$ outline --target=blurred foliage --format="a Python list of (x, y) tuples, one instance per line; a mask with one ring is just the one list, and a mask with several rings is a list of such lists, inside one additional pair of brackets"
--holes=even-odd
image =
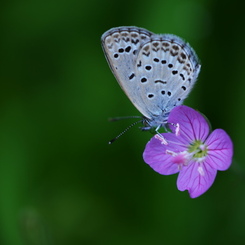
[[(245, 118), (245, 73), (244, 46), (245, 36), (244, 29), (245, 19), (242, 1), (200, 0), (167, 0), (137, 1), (126, 0), (122, 2), (92, 0), (88, 1), (72, 0), (32, 0), (22, 1), (11, 0), (1, 2), (0, 15), (1, 32), (0, 47), (0, 230), (0, 245), (99, 244), (169, 244), (244, 244), (245, 196), (243, 141), (245, 133), (242, 129)], [(107, 118), (115, 116), (139, 115), (119, 87), (106, 62), (100, 44), (100, 36), (110, 28), (122, 25), (133, 25), (143, 27), (155, 33), (173, 33), (186, 39), (196, 51), (202, 63), (202, 70), (197, 84), (185, 104), (198, 109), (208, 117), (214, 128), (224, 128), (230, 135), (235, 145), (235, 155), (232, 167), (227, 172), (219, 172), (216, 181), (209, 191), (197, 199), (190, 199), (187, 192), (179, 192), (176, 188), (176, 176), (162, 176), (154, 172), (143, 162), (142, 155), (145, 144), (152, 136), (146, 132), (142, 133), (136, 127), (110, 146), (106, 143), (131, 123), (127, 121), (108, 123)]]

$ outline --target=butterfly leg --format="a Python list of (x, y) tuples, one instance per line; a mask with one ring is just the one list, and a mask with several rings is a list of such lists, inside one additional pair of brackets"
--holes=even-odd
[(177, 124), (171, 123), (171, 125), (175, 127), (175, 135), (178, 136), (180, 135), (180, 126), (178, 122)]
[(161, 141), (161, 144), (168, 145), (168, 144), (167, 140), (163, 137), (163, 135), (158, 132), (158, 129), (162, 126), (160, 125), (155, 129), (157, 130), (155, 130), (157, 134), (156, 133), (155, 138)]

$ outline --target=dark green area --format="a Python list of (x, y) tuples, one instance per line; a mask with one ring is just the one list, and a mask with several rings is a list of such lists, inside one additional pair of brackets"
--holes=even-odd
[[(101, 245), (196, 244), (202, 245), (231, 244), (245, 244), (245, 212), (244, 145), (245, 133), (243, 129), (245, 118), (245, 28), (245, 15), (242, 1), (172, 0), (133, 1), (129, 0), (120, 1), (40, 0), (13, 1), (1, 1), (0, 12), (0, 214), (0, 245), (61, 245), (72, 244)], [(207, 116), (214, 128), (224, 128), (233, 139), (235, 150), (233, 165), (228, 171), (218, 173), (215, 183), (207, 193), (196, 199), (190, 199), (187, 192), (179, 192), (176, 187), (176, 176), (162, 176), (156, 173), (143, 162), (142, 155), (146, 143), (153, 136), (148, 132), (140, 132), (136, 126), (112, 145), (107, 145), (108, 141), (116, 136), (134, 120), (121, 121), (112, 123), (107, 121), (108, 117), (120, 116), (139, 115), (119, 87), (106, 62), (100, 44), (100, 37), (107, 29), (123, 25), (133, 25), (146, 28), (155, 33), (172, 33), (186, 39), (196, 51), (202, 63), (202, 68), (197, 84), (185, 104), (199, 110)]]

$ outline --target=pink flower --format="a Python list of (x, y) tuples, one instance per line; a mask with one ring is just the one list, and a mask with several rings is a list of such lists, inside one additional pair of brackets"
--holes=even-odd
[(188, 190), (191, 198), (194, 198), (200, 196), (210, 188), (214, 181), (216, 176), (217, 170), (223, 171), (228, 169), (231, 165), (233, 153), (233, 144), (227, 133), (221, 129), (216, 129), (210, 134), (209, 130), (209, 125), (204, 117), (198, 112), (191, 108), (182, 105), (174, 108), (170, 113), (168, 122), (173, 133), (164, 133), (160, 135), (155, 135), (147, 144), (143, 156), (145, 162), (157, 172), (164, 175), (179, 173), (177, 181), (177, 188), (181, 191)]

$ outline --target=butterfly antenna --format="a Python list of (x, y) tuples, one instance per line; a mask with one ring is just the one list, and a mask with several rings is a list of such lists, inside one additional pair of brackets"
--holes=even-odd
[(109, 118), (108, 120), (111, 122), (122, 120), (127, 119), (138, 118), (142, 118), (142, 116), (124, 116), (126, 117), (121, 117)]
[(137, 121), (128, 126), (127, 128), (116, 137), (108, 142), (110, 143), (108, 144), (111, 144), (115, 141), (121, 136), (125, 133), (131, 128), (137, 124), (143, 121), (141, 120), (139, 121)]

